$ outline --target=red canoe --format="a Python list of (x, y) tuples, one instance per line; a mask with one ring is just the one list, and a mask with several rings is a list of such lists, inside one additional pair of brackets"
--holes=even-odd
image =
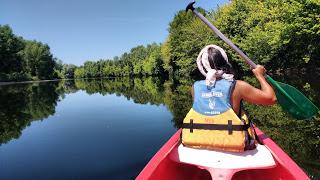
[[(198, 166), (193, 164), (175, 161), (177, 154), (178, 150), (181, 146), (180, 136), (181, 130), (180, 128), (167, 142), (154, 156), (140, 173), (136, 179), (140, 180), (149, 179), (167, 179), (212, 179), (212, 177), (220, 177), (218, 176), (213, 176), (214, 173), (207, 169), (202, 166)], [(260, 130), (257, 127), (256, 130), (257, 134), (260, 140), (264, 145), (265, 150), (267, 148), (271, 158), (275, 162), (273, 166), (270, 166), (266, 168), (259, 168), (251, 167), (247, 169), (243, 168), (235, 171), (231, 173), (231, 176), (223, 178), (213, 178), (216, 179), (263, 179), (297, 179), (299, 180), (310, 179), (302, 169), (273, 141)], [(223, 172), (219, 167), (219, 173)], [(231, 164), (237, 164), (236, 163), (229, 163)], [(248, 155), (243, 157), (249, 157)]]

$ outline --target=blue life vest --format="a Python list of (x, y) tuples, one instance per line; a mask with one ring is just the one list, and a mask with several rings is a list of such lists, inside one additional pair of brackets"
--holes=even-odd
[(232, 89), (233, 90), (235, 80), (231, 80), (220, 79), (222, 80), (217, 80), (215, 86), (211, 87), (210, 87), (205, 84), (205, 80), (195, 82), (194, 85), (194, 97), (193, 110), (203, 115), (211, 116), (221, 114), (232, 108), (230, 103), (231, 97), (230, 98)]

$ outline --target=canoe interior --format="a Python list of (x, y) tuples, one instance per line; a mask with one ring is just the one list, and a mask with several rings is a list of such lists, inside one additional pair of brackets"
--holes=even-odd
[[(205, 170), (192, 165), (185, 164), (179, 163), (173, 161), (167, 156), (156, 168), (148, 179), (156, 180), (159, 179), (189, 179), (193, 180), (202, 179), (200, 180), (207, 179), (211, 179), (210, 173)], [(293, 175), (290, 173), (278, 163), (275, 168), (267, 169), (263, 169), (255, 170), (257, 169), (250, 170), (246, 170), (235, 173), (232, 179), (234, 180), (255, 179), (291, 179), (295, 179)]]
[[(197, 166), (176, 162), (170, 159), (170, 154), (173, 148), (177, 148), (180, 144), (180, 136), (181, 128), (173, 135), (155, 155), (149, 162), (137, 177), (136, 180), (144, 179), (148, 179), (155, 180), (159, 179), (163, 180), (164, 179), (168, 180), (173, 179), (177, 180), (182, 179), (211, 179), (210, 173), (206, 170), (198, 168)], [(273, 168), (265, 169), (253, 169), (240, 171), (234, 174), (232, 178), (234, 180), (240, 179), (243, 180), (257, 179), (261, 180), (268, 179), (310, 179), (305, 173), (285, 152), (258, 128), (255, 128), (260, 141), (266, 145), (272, 154), (275, 160), (277, 165)]]

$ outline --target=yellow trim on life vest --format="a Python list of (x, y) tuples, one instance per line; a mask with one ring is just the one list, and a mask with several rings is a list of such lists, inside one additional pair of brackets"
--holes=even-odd
[[(213, 149), (218, 150), (237, 152), (241, 152), (244, 151), (246, 143), (246, 131), (233, 131), (232, 134), (228, 134), (228, 130), (213, 130), (193, 129), (193, 132), (190, 132), (190, 129), (184, 128), (182, 130), (182, 143), (187, 146), (195, 148)], [(229, 110), (221, 114), (213, 116), (206, 116), (199, 113), (195, 111), (191, 107), (191, 109), (186, 116), (183, 123), (190, 123), (190, 120), (193, 120), (193, 123), (198, 124), (196, 123), (203, 124), (219, 124), (226, 125), (228, 124), (228, 120), (232, 120), (232, 125), (243, 125), (249, 123), (246, 115), (243, 112), (241, 118), (243, 121), (239, 119), (232, 109)], [(251, 130), (248, 130), (251, 135), (252, 134)]]

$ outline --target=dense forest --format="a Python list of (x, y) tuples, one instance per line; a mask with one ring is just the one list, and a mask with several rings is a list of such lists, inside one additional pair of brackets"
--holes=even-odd
[[(89, 61), (78, 67), (68, 64), (64, 64), (51, 54), (49, 46), (40, 42), (26, 40), (13, 34), (9, 26), (0, 26), (0, 81), (9, 81), (66, 78), (87, 78), (133, 76), (153, 76), (170, 77), (176, 79), (195, 77), (198, 73), (195, 63), (195, 59), (199, 51), (207, 44), (216, 44), (226, 49), (228, 55), (238, 73), (242, 75), (247, 73), (249, 69), (240, 58), (224, 43), (219, 39), (198, 19), (192, 13), (182, 10), (177, 13), (169, 24), (167, 40), (160, 44), (154, 43), (144, 46), (140, 45), (123, 54), (112, 59), (104, 59)], [(319, 57), (320, 53), (318, 46), (320, 42), (320, 2), (316, 0), (269, 0), (265, 1), (247, 0), (235, 0), (213, 11), (198, 10), (203, 14), (253, 60), (257, 63), (265, 65), (270, 72), (281, 74), (290, 71), (304, 72), (308, 69), (320, 69)]]

